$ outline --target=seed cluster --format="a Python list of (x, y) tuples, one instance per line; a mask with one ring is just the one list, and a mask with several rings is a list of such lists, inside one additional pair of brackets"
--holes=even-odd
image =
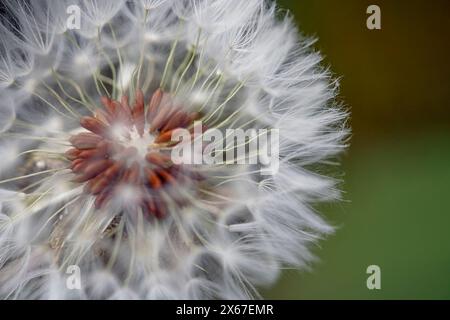
[[(95, 110), (94, 115), (81, 118), (80, 125), (88, 131), (71, 136), (70, 141), (73, 147), (66, 152), (66, 156), (71, 162), (71, 169), (75, 175), (74, 181), (78, 183), (85, 183), (85, 192), (95, 196), (95, 206), (100, 209), (109, 201), (115, 197), (120, 197), (125, 187), (132, 187), (133, 195), (136, 200), (128, 204), (136, 210), (142, 209), (145, 214), (159, 218), (164, 217), (167, 213), (167, 206), (164, 202), (162, 193), (167, 191), (166, 186), (186, 182), (186, 179), (199, 179), (198, 175), (180, 166), (172, 163), (168, 154), (164, 154), (160, 149), (164, 147), (169, 147), (175, 144), (171, 139), (172, 132), (178, 128), (189, 128), (198, 117), (197, 112), (188, 113), (175, 105), (162, 90), (158, 89), (153, 94), (147, 106), (144, 101), (144, 96), (141, 90), (136, 91), (133, 107), (130, 107), (128, 96), (122, 96), (121, 102), (104, 97), (100, 98), (104, 108)], [(149, 143), (144, 145), (144, 155), (133, 142), (137, 140), (141, 143)]]

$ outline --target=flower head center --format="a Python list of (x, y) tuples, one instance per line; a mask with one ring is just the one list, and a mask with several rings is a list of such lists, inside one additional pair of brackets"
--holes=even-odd
[(86, 193), (96, 196), (96, 205), (99, 209), (111, 201), (121, 199), (123, 204), (136, 210), (141, 210), (145, 213), (159, 218), (165, 215), (166, 209), (161, 200), (160, 190), (169, 185), (179, 183), (190, 175), (183, 172), (183, 168), (172, 163), (170, 156), (166, 149), (173, 145), (170, 134), (176, 129), (189, 127), (196, 118), (196, 114), (189, 114), (175, 107), (169, 98), (165, 97), (161, 90), (157, 90), (153, 95), (148, 105), (145, 105), (143, 93), (137, 90), (132, 108), (128, 102), (128, 97), (123, 96), (120, 102), (102, 96), (102, 103), (105, 109), (97, 109), (92, 116), (83, 117), (80, 121), (80, 125), (87, 130), (71, 137), (70, 142), (74, 147), (66, 152), (67, 158), (72, 161), (71, 169), (76, 176), (75, 182), (84, 183)]

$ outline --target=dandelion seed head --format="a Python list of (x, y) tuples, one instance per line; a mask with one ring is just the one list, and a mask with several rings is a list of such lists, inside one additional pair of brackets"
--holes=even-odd
[[(34, 2), (6, 0), (8, 16), (0, 22), (0, 272), (0, 297), (10, 299), (242, 299), (258, 297), (258, 287), (273, 284), (284, 267), (305, 268), (315, 259), (309, 248), (334, 230), (314, 209), (315, 202), (339, 200), (338, 181), (314, 171), (345, 150), (348, 131), (345, 125), (347, 114), (336, 100), (338, 83), (321, 64), (321, 56), (311, 48), (315, 40), (301, 36), (288, 15), (281, 17), (275, 5), (262, 0), (127, 0), (38, 1)], [(227, 129), (279, 130), (278, 163), (240, 163), (238, 147), (225, 143)], [(201, 158), (205, 149), (204, 132), (211, 129), (221, 133), (223, 138), (213, 142), (219, 159), (231, 150), (233, 157), (222, 163), (197, 163), (191, 159)], [(71, 264), (79, 267), (83, 280), (81, 290), (70, 290), (66, 284), (66, 270)], [(66, 24), (67, 6), (73, 4), (80, 6), (81, 29), (69, 30)], [(269, 149), (262, 145), (252, 154), (249, 150), (245, 157), (270, 160)], [(172, 134), (178, 129), (187, 134), (189, 141), (172, 141)], [(192, 151), (179, 155), (179, 163), (172, 158), (172, 152), (182, 145)], [(244, 146), (250, 148), (250, 141), (244, 139)]]

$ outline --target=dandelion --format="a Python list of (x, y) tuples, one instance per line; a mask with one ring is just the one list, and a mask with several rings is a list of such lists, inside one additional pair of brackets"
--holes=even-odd
[[(261, 0), (135, 0), (50, 1), (8, 1), (3, 2), (0, 34), (0, 297), (8, 299), (243, 299), (259, 297), (257, 289), (272, 284), (284, 267), (306, 268), (314, 259), (309, 248), (334, 230), (312, 207), (316, 202), (339, 199), (335, 179), (325, 177), (318, 171), (345, 148), (347, 115), (335, 100), (338, 84), (320, 64), (321, 56), (311, 48), (314, 41), (298, 34), (290, 16), (281, 12), (274, 4)], [(180, 164), (172, 162), (171, 152), (178, 143), (170, 138), (177, 128), (193, 132), (196, 123), (224, 132), (228, 129), (279, 129), (279, 168), (270, 175), (261, 175), (261, 165), (256, 163)], [(75, 4), (81, 9), (80, 29), (70, 30), (66, 27), (67, 6)], [(80, 267), (81, 289), (72, 291), (66, 284), (66, 270), (73, 265)]]

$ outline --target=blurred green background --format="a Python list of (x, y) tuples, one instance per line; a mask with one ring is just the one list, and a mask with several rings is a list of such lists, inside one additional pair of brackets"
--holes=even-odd
[[(339, 229), (334, 236), (323, 242), (314, 250), (320, 261), (314, 264), (311, 271), (286, 271), (277, 285), (264, 293), (265, 298), (282, 299), (450, 299), (450, 62), (450, 0), (397, 0), (375, 1), (353, 0), (286, 0), (278, 2), (282, 7), (291, 10), (303, 34), (317, 36), (319, 40), (316, 46), (325, 56), (325, 61), (337, 76), (342, 76), (341, 98), (351, 110), (352, 139), (350, 148), (342, 158), (342, 169), (345, 173), (343, 186), (345, 201), (339, 204), (327, 205), (322, 211)], [(382, 30), (366, 29), (366, 9), (372, 3), (381, 7)], [(381, 290), (368, 290), (366, 286), (366, 267), (373, 264), (381, 267)]]

